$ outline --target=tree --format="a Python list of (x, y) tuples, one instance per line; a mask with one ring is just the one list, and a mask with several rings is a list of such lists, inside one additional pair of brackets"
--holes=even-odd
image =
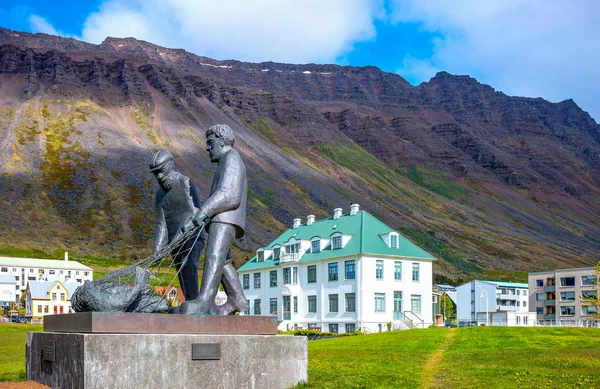
[(444, 293), (440, 298), (440, 306), (441, 312), (444, 318), (444, 320), (454, 320), (456, 317), (456, 307), (450, 296)]
[(589, 307), (587, 312), (590, 312), (590, 307), (594, 307), (596, 312), (590, 313), (597, 318), (600, 318), (600, 301), (598, 297), (598, 293), (600, 290), (600, 262), (598, 262), (595, 267), (595, 273), (596, 277), (595, 286), (596, 292), (593, 296), (585, 295), (581, 295), (581, 300), (582, 304)]

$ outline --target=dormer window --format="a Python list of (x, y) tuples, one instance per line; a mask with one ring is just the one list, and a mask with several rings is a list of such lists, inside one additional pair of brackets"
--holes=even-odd
[(331, 238), (331, 242), (332, 250), (341, 249), (342, 247), (342, 236), (340, 235), (336, 235)]
[(390, 244), (389, 247), (392, 248), (398, 248), (398, 234), (394, 233), (390, 233), (390, 241), (389, 239)]
[(263, 262), (265, 260), (264, 256), (264, 252), (265, 251), (261, 250), (257, 252), (257, 262)]
[(311, 252), (314, 253), (319, 253), (321, 250), (321, 243), (320, 239), (317, 238), (317, 239), (311, 241)]
[(273, 249), (273, 259), (275, 260), (279, 260), (280, 258), (280, 251), (281, 251), (280, 247), (277, 247)]

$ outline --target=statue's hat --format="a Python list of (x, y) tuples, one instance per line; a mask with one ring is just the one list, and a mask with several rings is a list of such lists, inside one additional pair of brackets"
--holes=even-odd
[(159, 150), (154, 156), (152, 160), (149, 165), (151, 173), (152, 172), (153, 172), (160, 169), (169, 162), (174, 160), (173, 159), (173, 155), (169, 152), (165, 150)]

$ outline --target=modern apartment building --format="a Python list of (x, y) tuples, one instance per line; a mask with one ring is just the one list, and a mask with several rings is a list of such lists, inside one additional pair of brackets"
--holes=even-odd
[(535, 319), (529, 312), (528, 284), (498, 281), (488, 281), (474, 280), (457, 287), (457, 317), (459, 322), (506, 326), (530, 326), (535, 324)]
[(14, 276), (15, 280), (15, 302), (19, 302), (24, 295), (28, 281), (44, 281), (61, 280), (64, 282), (74, 282), (81, 285), (86, 280), (92, 280), (93, 274), (93, 269), (75, 261), (69, 261), (67, 252), (65, 254), (65, 260), (53, 260), (28, 258), (0, 257), (0, 275), (9, 275)]
[(360, 328), (373, 332), (385, 331), (388, 323), (398, 324), (407, 322), (417, 327), (426, 327), (434, 322), (432, 307), (432, 263), (435, 258), (365, 211), (360, 211), (358, 204), (352, 204), (349, 214), (342, 215), (342, 209), (336, 208), (332, 218), (316, 221), (313, 215), (308, 216), (304, 225), (299, 218), (294, 220), (293, 226), (269, 244), (258, 249), (256, 255), (238, 270), (244, 293), (251, 307), (247, 314), (258, 315), (277, 315), (281, 322), (278, 329), (313, 328), (335, 333), (354, 332)]
[(528, 275), (530, 310), (535, 313), (539, 322), (559, 322), (565, 324), (579, 324), (597, 321), (595, 317), (596, 307), (582, 302), (581, 296), (597, 296), (598, 290), (597, 278), (593, 267), (586, 267), (582, 268), (562, 269), (545, 272), (533, 272)]

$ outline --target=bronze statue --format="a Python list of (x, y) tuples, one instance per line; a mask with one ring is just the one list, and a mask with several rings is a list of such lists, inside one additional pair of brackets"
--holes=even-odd
[[(174, 165), (172, 153), (162, 150), (155, 154), (150, 164), (150, 171), (155, 175), (160, 187), (156, 194), (156, 227), (154, 239), (153, 254), (160, 252), (167, 244), (171, 243), (183, 225), (197, 212), (201, 205), (195, 186), (189, 178), (176, 170)], [(179, 281), (186, 301), (195, 299), (198, 295), (198, 270), (199, 258), (204, 245), (204, 235), (202, 231), (198, 240), (192, 239), (186, 241), (182, 247), (178, 247), (171, 252), (178, 274)]]
[[(203, 277), (199, 296), (195, 299), (186, 301), (180, 306), (179, 313), (192, 314), (212, 314), (225, 315), (248, 309), (248, 303), (243, 293), (241, 284), (236, 271), (231, 262), (231, 257), (228, 253), (235, 239), (243, 237), (245, 233), (245, 225), (247, 194), (247, 179), (245, 166), (238, 152), (233, 147), (235, 141), (233, 131), (228, 125), (218, 124), (209, 128), (206, 133), (207, 142), (206, 149), (209, 153), (211, 161), (218, 164), (213, 180), (210, 195), (201, 207), (183, 227), (181, 232), (185, 233), (196, 226), (206, 222), (208, 235)], [(215, 299), (220, 281), (227, 296), (227, 301), (224, 305), (216, 306)]]

